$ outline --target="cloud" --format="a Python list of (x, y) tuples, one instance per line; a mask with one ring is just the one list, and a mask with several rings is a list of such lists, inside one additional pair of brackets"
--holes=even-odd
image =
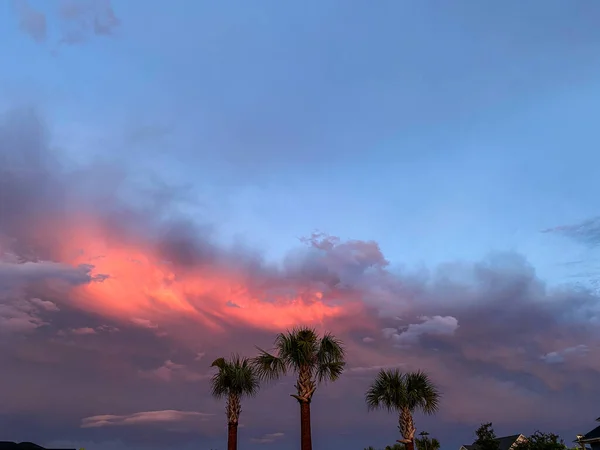
[[(116, 15), (110, 0), (62, 0), (58, 3), (58, 9), (55, 14), (57, 18), (56, 22), (50, 24), (56, 28), (59, 36), (57, 45), (71, 45), (82, 44), (94, 36), (112, 36), (121, 23)], [(27, 0), (14, 0), (13, 5), (21, 30), (41, 44), (47, 40), (49, 24), (46, 13), (37, 10), (31, 6)]]
[(140, 375), (144, 377), (166, 382), (170, 382), (176, 380), (181, 380), (193, 382), (204, 380), (210, 378), (211, 375), (206, 373), (200, 374), (188, 369), (185, 365), (175, 363), (170, 360), (166, 360), (163, 365), (155, 369), (140, 372)]
[(139, 318), (135, 318), (131, 319), (131, 322), (141, 327), (152, 329), (154, 329), (158, 328), (158, 325), (147, 319)]
[(90, 335), (96, 335), (100, 333), (114, 333), (119, 331), (119, 329), (113, 326), (109, 325), (102, 325), (95, 327), (83, 327), (69, 328), (65, 330), (59, 330), (56, 334), (60, 336), (73, 335), (79, 336)]
[(586, 246), (595, 247), (600, 245), (600, 217), (594, 217), (577, 224), (560, 226), (555, 227), (543, 230), (542, 233), (552, 233), (562, 235), (570, 238)]
[(566, 357), (571, 356), (585, 356), (589, 353), (590, 349), (587, 345), (580, 344), (574, 347), (570, 347), (559, 351), (555, 351), (547, 353), (540, 358), (548, 364), (564, 363)]
[(0, 283), (7, 285), (9, 284), (14, 285), (33, 282), (50, 279), (61, 280), (73, 285), (88, 283), (95, 279), (90, 274), (92, 267), (88, 265), (82, 264), (75, 267), (60, 263), (45, 261), (34, 262), (30, 261), (22, 262), (9, 262), (0, 260)]
[(397, 343), (401, 345), (416, 343), (421, 335), (440, 336), (452, 336), (458, 328), (458, 321), (455, 317), (449, 316), (435, 316), (431, 317), (423, 316), (419, 318), (423, 322), (416, 324), (409, 324), (404, 331), (400, 331), (388, 328), (382, 331), (386, 338), (391, 338)]
[(107, 36), (112, 35), (120, 23), (109, 0), (63, 0), (59, 9), (59, 16), (62, 20), (63, 29), (63, 36), (59, 42), (72, 45), (84, 42), (91, 36)]
[(31, 7), (27, 0), (13, 0), (13, 6), (18, 18), (21, 30), (31, 37), (31, 38), (40, 43), (45, 41), (47, 36), (47, 23), (45, 14)]
[(252, 438), (251, 441), (255, 443), (266, 444), (272, 443), (280, 439), (285, 436), (285, 434), (281, 432), (276, 432), (278, 433), (271, 433), (262, 435), (260, 438)]
[(47, 301), (40, 304), (40, 299), (35, 298), (30, 300), (8, 297), (4, 299), (0, 298), (0, 332), (19, 333), (31, 332), (47, 324), (44, 318), (46, 312), (58, 312), (59, 308), (54, 303)]
[(81, 328), (77, 328), (70, 330), (72, 334), (81, 335), (88, 335), (95, 334), (97, 333), (95, 329), (93, 328), (87, 327), (83, 327)]
[(38, 298), (33, 298), (29, 300), (32, 304), (47, 311), (56, 312), (60, 310), (56, 304), (50, 301), (42, 300)]
[(365, 373), (376, 372), (381, 370), (392, 369), (401, 369), (403, 366), (402, 362), (397, 364), (387, 365), (379, 365), (363, 367), (353, 367), (349, 368), (349, 372), (361, 373)]
[(190, 411), (164, 410), (154, 411), (140, 412), (128, 415), (98, 415), (85, 418), (81, 420), (81, 428), (92, 428), (116, 426), (131, 426), (148, 425), (157, 426), (179, 422), (196, 422), (205, 420), (213, 414)]

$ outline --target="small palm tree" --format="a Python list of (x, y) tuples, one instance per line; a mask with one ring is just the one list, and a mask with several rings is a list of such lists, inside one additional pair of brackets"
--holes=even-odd
[(404, 439), (397, 441), (405, 444), (407, 450), (414, 450), (414, 435), (416, 431), (413, 419), (413, 413), (418, 410), (426, 414), (434, 414), (438, 409), (441, 395), (436, 387), (426, 374), (422, 371), (403, 373), (396, 369), (380, 370), (367, 392), (365, 398), (369, 410), (382, 409), (399, 412), (399, 429)]
[(218, 371), (211, 379), (212, 394), (216, 399), (227, 398), (226, 411), (228, 422), (228, 450), (237, 450), (237, 437), (239, 417), (241, 412), (241, 399), (244, 397), (250, 397), (255, 396), (259, 389), (259, 380), (253, 366), (248, 358), (243, 358), (236, 354), (233, 354), (230, 359), (220, 358), (216, 359), (211, 365), (211, 367), (217, 367)]
[(403, 450), (404, 448), (404, 446), (400, 444), (396, 443), (395, 444), (391, 446), (389, 445), (386, 446), (384, 450)]
[(291, 394), (300, 403), (301, 425), (301, 450), (312, 450), (310, 411), (311, 401), (318, 383), (337, 380), (345, 368), (345, 352), (342, 342), (329, 333), (325, 333), (321, 338), (313, 328), (301, 327), (278, 335), (274, 341), (275, 354), (269, 353), (259, 348), (260, 354), (254, 360), (254, 365), (260, 378), (266, 380), (274, 380), (291, 371), (297, 374), (297, 381), (295, 387), (298, 394)]
[(415, 442), (417, 450), (439, 450), (441, 446), (439, 440), (435, 438), (428, 438), (429, 433), (425, 432), (422, 432), (418, 434), (423, 437), (417, 439), (416, 437)]

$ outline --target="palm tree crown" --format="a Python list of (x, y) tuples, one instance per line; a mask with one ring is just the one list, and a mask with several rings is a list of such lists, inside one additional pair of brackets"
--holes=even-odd
[(274, 380), (291, 371), (299, 374), (298, 394), (295, 398), (310, 401), (318, 383), (337, 380), (345, 368), (345, 352), (342, 342), (329, 333), (325, 333), (321, 339), (313, 328), (302, 327), (293, 329), (285, 333), (280, 333), (275, 340), (275, 354), (269, 353), (259, 348), (260, 354), (254, 360), (254, 365), (260, 378), (267, 380)]
[(397, 441), (405, 444), (407, 450), (414, 450), (414, 436), (416, 429), (414, 425), (413, 414), (416, 410), (420, 410), (426, 414), (432, 414), (436, 412), (439, 406), (440, 393), (426, 374), (422, 371), (403, 373), (396, 369), (387, 369), (379, 372), (366, 394), (365, 399), (369, 410), (378, 409), (384, 409), (399, 412), (398, 427), (404, 439)]
[(212, 394), (215, 398), (219, 399), (233, 394), (239, 397), (247, 396), (252, 397), (256, 395), (260, 387), (258, 378), (251, 363), (250, 359), (241, 357), (234, 353), (229, 360), (222, 358), (216, 359), (211, 365), (211, 367), (217, 367), (218, 371), (211, 379)]
[(438, 409), (441, 395), (430, 379), (428, 375), (421, 371), (403, 373), (396, 369), (386, 369), (379, 372), (366, 394), (366, 402), (369, 410), (379, 409), (383, 409), (400, 412), (405, 408), (412, 412), (419, 410), (428, 415), (434, 414)]

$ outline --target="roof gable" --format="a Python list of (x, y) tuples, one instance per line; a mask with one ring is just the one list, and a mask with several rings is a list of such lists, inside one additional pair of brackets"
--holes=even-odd
[[(496, 438), (499, 443), (499, 450), (508, 450), (521, 438), (525, 437), (521, 434), (512, 435)], [(474, 443), (470, 445), (464, 445), (460, 448), (464, 448), (466, 450), (477, 450), (477, 447)]]

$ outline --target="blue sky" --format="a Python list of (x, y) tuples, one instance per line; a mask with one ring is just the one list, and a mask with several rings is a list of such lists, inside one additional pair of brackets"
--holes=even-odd
[[(551, 276), (555, 275), (547, 245), (556, 246), (556, 261), (561, 263), (564, 248), (537, 235), (540, 229), (593, 216), (594, 162), (593, 134), (598, 62), (594, 47), (599, 38), (592, 17), (596, 7), (590, 3), (575, 8), (561, 1), (517, 7), (485, 6), (462, 1), (446, 5), (427, 2), (381, 2), (377, 7), (343, 2), (304, 3), (296, 6), (266, 2), (250, 5), (243, 2), (176, 2), (130, 1), (115, 5), (123, 25), (110, 37), (92, 36), (82, 45), (62, 46), (52, 55), (61, 34), (60, 23), (48, 17), (48, 40), (41, 46), (19, 30), (13, 14), (3, 14), (2, 37), (6, 62), (1, 78), (9, 101), (31, 101), (52, 112), (52, 123), (87, 142), (77, 153), (117, 151), (126, 157), (150, 150), (161, 155), (160, 170), (176, 180), (193, 182), (200, 193), (216, 182), (222, 186), (229, 204), (226, 230), (270, 247), (275, 254), (314, 228), (347, 237), (379, 240), (392, 260), (410, 263), (479, 257), (491, 250), (522, 249)], [(132, 139), (145, 137), (147, 141), (132, 148)], [(51, 15), (53, 2), (39, 3)]]
[(333, 1), (295, 5), (266, 1), (251, 5), (244, 2), (181, 2), (131, 1), (114, 5), (121, 23), (112, 36), (88, 36), (82, 45), (57, 46), (65, 27), (56, 17), (56, 2), (31, 2), (31, 6), (47, 12), (47, 40), (40, 45), (20, 30), (11, 10), (2, 16), (4, 102), (31, 102), (51, 113), (51, 124), (70, 136), (78, 136), (77, 157), (114, 151), (137, 162), (139, 153), (162, 174), (182, 183), (193, 182), (200, 196), (210, 196), (227, 221), (223, 234), (238, 234), (277, 255), (314, 228), (345, 237), (379, 240), (394, 263), (433, 263), (456, 258), (477, 258), (492, 250), (514, 249), (525, 252), (548, 277), (558, 276), (553, 264), (563, 262), (566, 245), (538, 235), (540, 229), (581, 220), (593, 214), (596, 158), (594, 146), (598, 59), (595, 48), (599, 38), (592, 18), (598, 7), (588, 2), (577, 7), (561, 2), (514, 6), (476, 5), (472, 2), (380, 2), (377, 6)]
[[(346, 240), (376, 241), (394, 268), (431, 269), (456, 261), (481, 261), (491, 252), (518, 252), (532, 265), (541, 281), (555, 287), (569, 281), (595, 282), (598, 264), (597, 246), (559, 233), (541, 233), (546, 229), (583, 222), (598, 215), (597, 193), (600, 188), (597, 117), (600, 112), (600, 3), (553, 1), (508, 2), (442, 1), (274, 1), (112, 0), (18, 0), (0, 5), (0, 109), (34, 106), (47, 124), (51, 146), (60, 149), (64, 166), (103, 163), (121, 167), (128, 181), (147, 186), (157, 182), (180, 186), (186, 197), (173, 208), (199, 222), (213, 227), (216, 241), (228, 245), (241, 242), (262, 252), (268, 260), (281, 261), (302, 237), (318, 230)], [(116, 174), (103, 188), (122, 196), (131, 195)]]

